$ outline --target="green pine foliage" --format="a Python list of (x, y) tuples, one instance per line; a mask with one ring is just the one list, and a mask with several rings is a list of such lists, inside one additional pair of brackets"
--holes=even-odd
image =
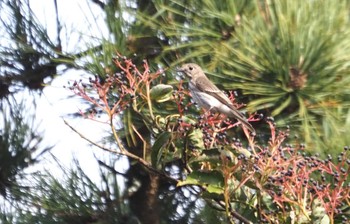
[(175, 63), (194, 61), (201, 64), (211, 74), (211, 78), (222, 84), (227, 90), (238, 90), (242, 95), (242, 101), (247, 103), (247, 110), (251, 113), (255, 112), (262, 113), (266, 116), (274, 116), (279, 127), (291, 126), (313, 151), (332, 153), (337, 144), (349, 144), (349, 139), (343, 137), (349, 130), (348, 122), (349, 100), (349, 50), (350, 42), (348, 38), (348, 1), (223, 1), (217, 2), (204, 0), (193, 2), (172, 0), (174, 1), (155, 1), (159, 13), (150, 18), (147, 14), (141, 18), (147, 26), (158, 31), (170, 39), (172, 44), (164, 49), (165, 58), (169, 54), (176, 52), (179, 58)]

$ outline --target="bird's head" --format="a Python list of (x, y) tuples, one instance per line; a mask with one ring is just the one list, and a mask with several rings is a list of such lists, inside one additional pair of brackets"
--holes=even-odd
[(191, 78), (199, 74), (203, 73), (203, 72), (200, 66), (196, 64), (192, 63), (187, 63), (189, 64), (185, 64), (181, 66), (181, 67), (177, 69), (178, 72), (182, 72), (187, 76)]

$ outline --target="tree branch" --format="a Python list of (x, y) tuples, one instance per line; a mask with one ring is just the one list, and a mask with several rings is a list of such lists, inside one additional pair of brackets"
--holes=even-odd
[[(149, 171), (157, 175), (162, 178), (167, 180), (174, 184), (178, 184), (178, 180), (177, 180), (162, 172), (152, 167), (150, 163), (143, 159), (131, 153), (124, 148), (119, 151), (105, 147), (91, 140), (78, 131), (77, 129), (72, 126), (64, 119), (63, 118), (64, 123), (73, 131), (79, 135), (79, 136), (93, 145), (105, 151), (120, 155), (126, 156), (138, 162), (143, 166)], [(121, 143), (120, 146), (122, 147)]]

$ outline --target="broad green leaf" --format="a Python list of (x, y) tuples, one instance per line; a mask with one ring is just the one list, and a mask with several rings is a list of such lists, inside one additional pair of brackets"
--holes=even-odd
[(150, 90), (150, 96), (152, 100), (156, 100), (155, 101), (160, 103), (163, 102), (170, 100), (172, 98), (173, 88), (171, 85), (159, 84), (155, 86)]
[(212, 164), (216, 164), (220, 162), (220, 153), (217, 148), (212, 148), (210, 149), (201, 151), (201, 155), (193, 157), (190, 158), (188, 162), (188, 163), (192, 165), (193, 164), (199, 164), (203, 162), (209, 162)]
[(131, 109), (127, 109), (124, 114), (123, 119), (125, 134), (125, 135), (127, 142), (128, 146), (132, 146), (137, 144), (136, 136), (134, 131), (132, 127), (133, 123), (133, 116), (132, 111)]
[(188, 137), (189, 142), (193, 147), (195, 149), (203, 150), (205, 148), (203, 138), (203, 132), (199, 129), (194, 129), (188, 134), (187, 138)]
[(195, 124), (197, 121), (193, 119), (188, 116), (183, 116), (180, 118), (184, 121), (183, 122), (190, 124)]
[(311, 214), (312, 220), (316, 223), (325, 224), (329, 224), (330, 222), (330, 220), (324, 207), (320, 200), (316, 198), (313, 202), (312, 205), (312, 216)]
[(194, 185), (199, 185), (204, 188), (210, 193), (222, 194), (223, 193), (224, 179), (221, 172), (217, 171), (205, 171), (199, 170), (193, 172), (187, 176), (186, 180), (178, 182), (177, 186)]
[(153, 167), (157, 168), (160, 162), (164, 148), (164, 146), (168, 143), (171, 138), (171, 133), (169, 132), (162, 132), (155, 141), (152, 147), (151, 158), (151, 162)]

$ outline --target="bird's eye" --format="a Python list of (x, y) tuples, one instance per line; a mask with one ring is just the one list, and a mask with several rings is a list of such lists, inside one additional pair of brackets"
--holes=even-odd
[(192, 71), (193, 69), (194, 68), (190, 66), (189, 69), (190, 70)]

